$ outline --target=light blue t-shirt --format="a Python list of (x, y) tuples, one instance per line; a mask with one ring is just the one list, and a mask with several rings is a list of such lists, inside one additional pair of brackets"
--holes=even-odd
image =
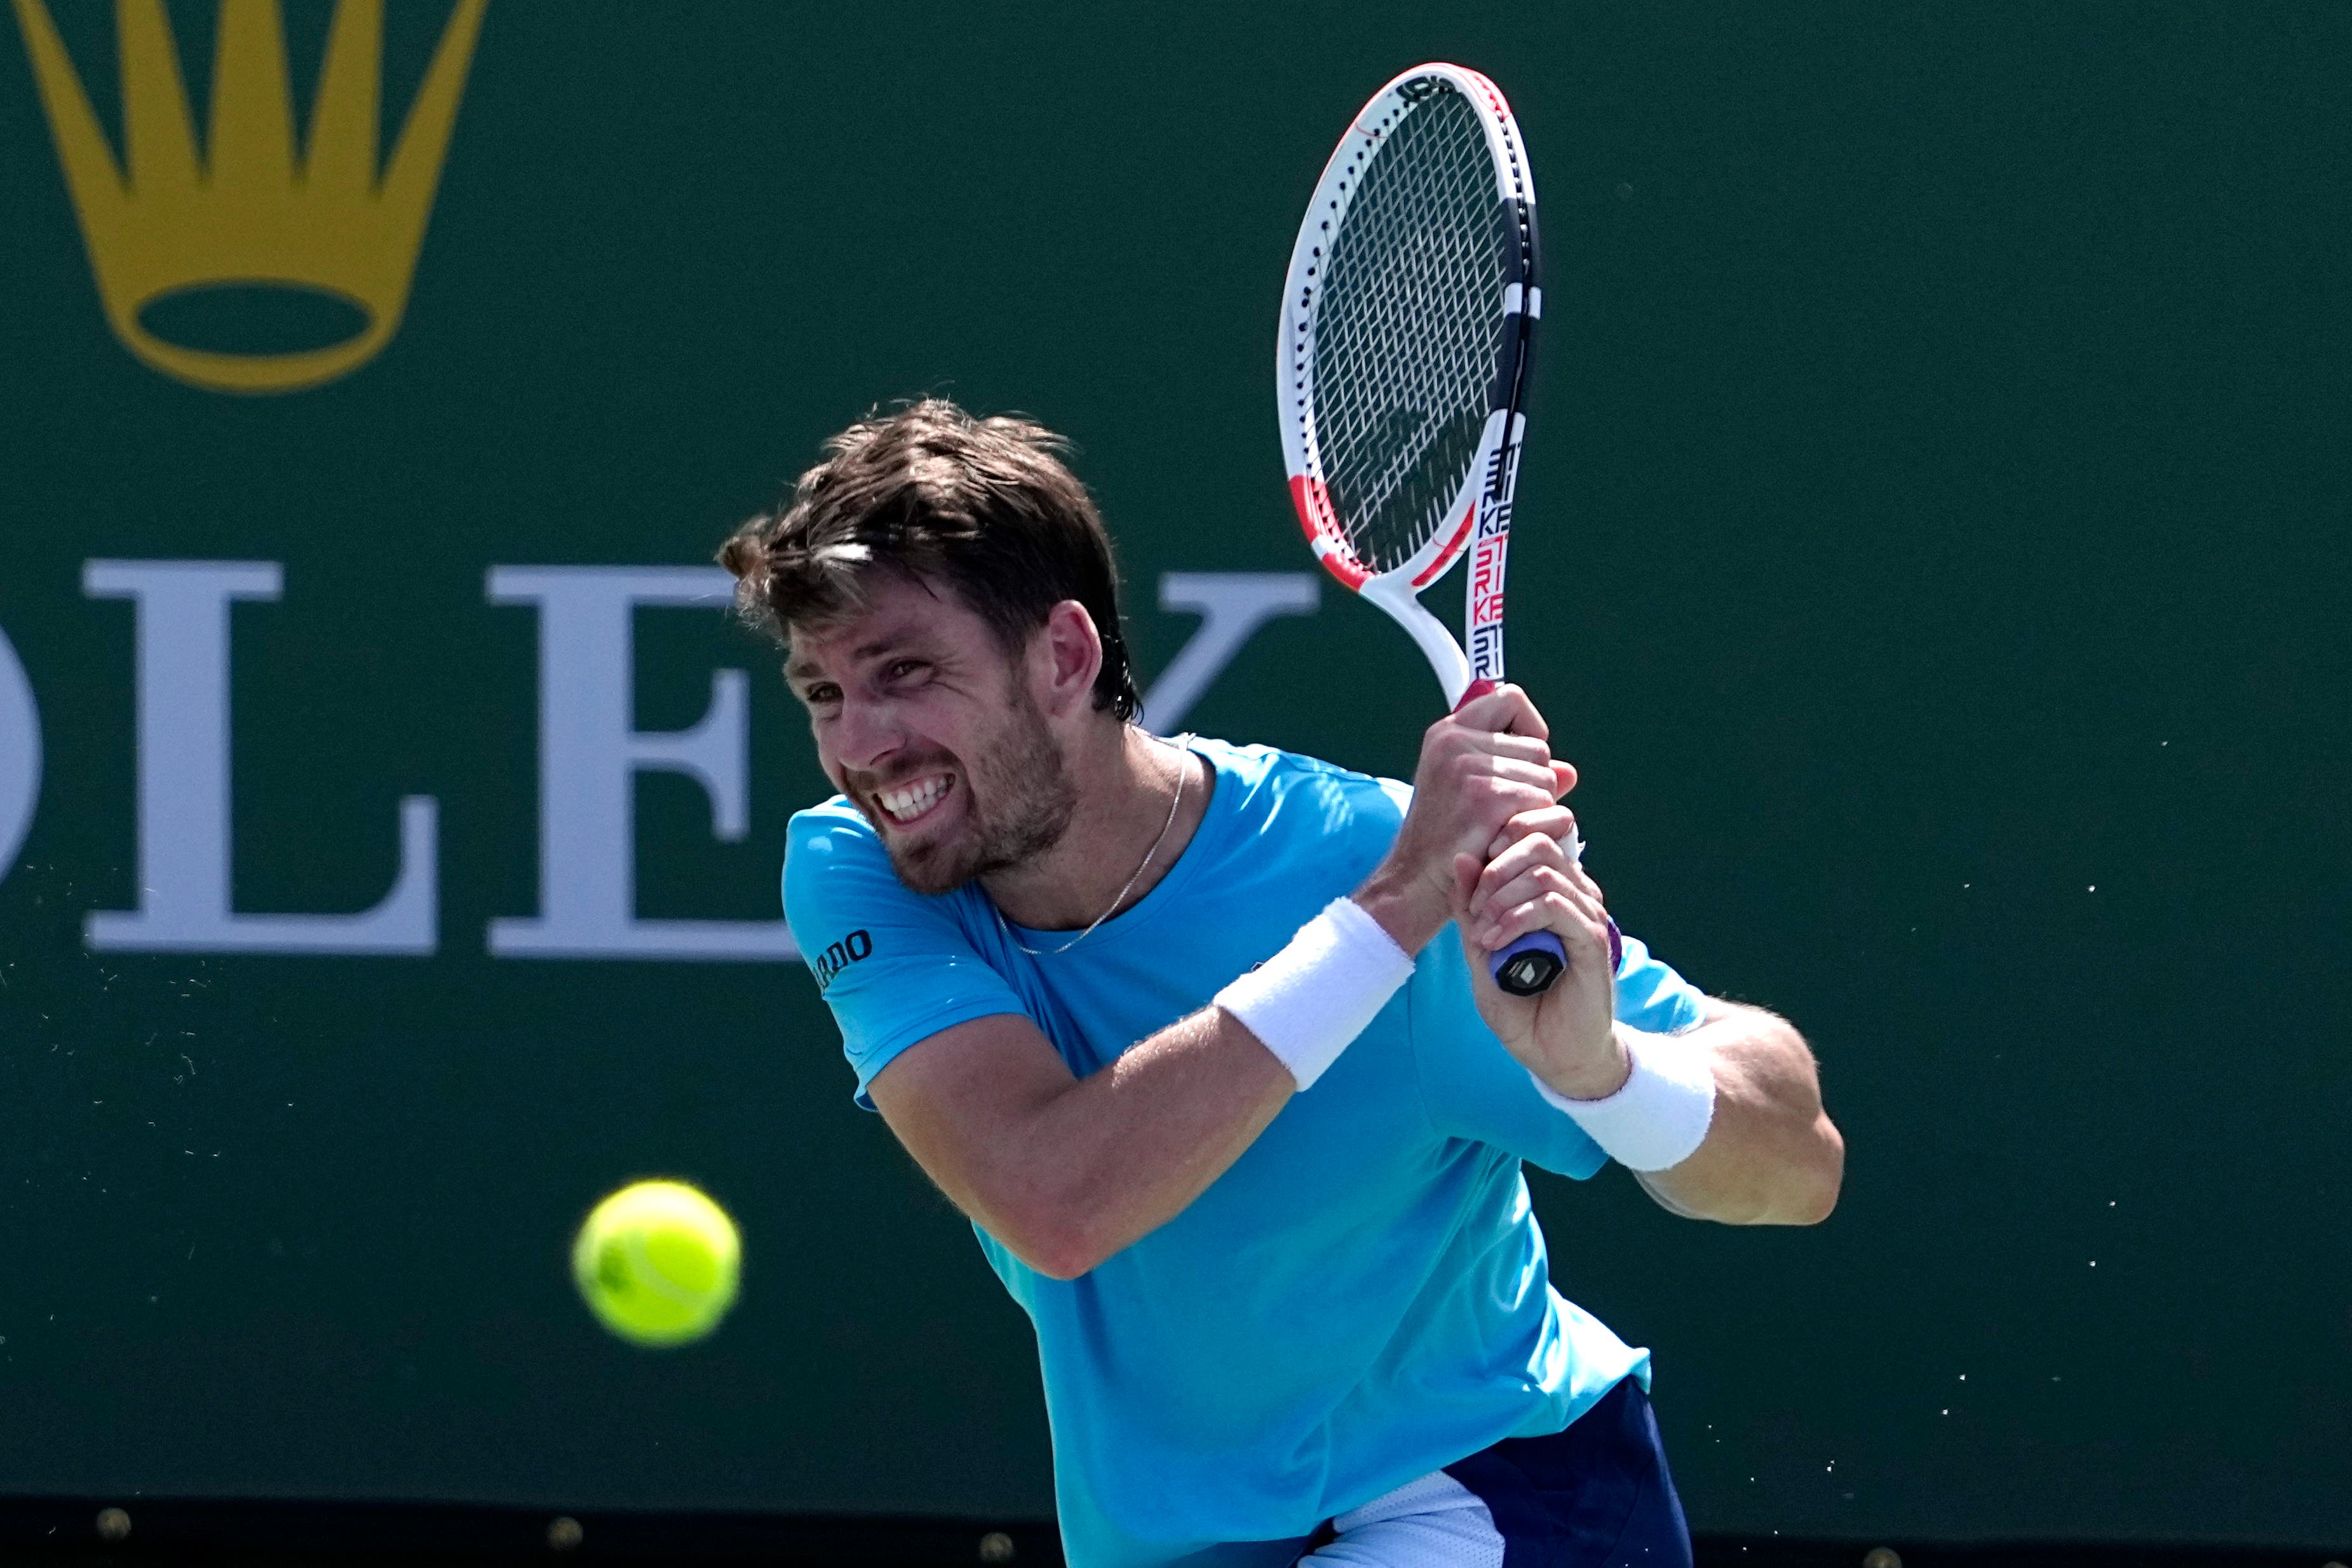
[[(982, 1230), (987, 1259), (1035, 1324), (1052, 1434), (1060, 1526), (1072, 1568), (1286, 1565), (1319, 1522), (1506, 1437), (1558, 1432), (1630, 1373), (1646, 1381), (1648, 1357), (1553, 1290), (1520, 1162), (1581, 1179), (1606, 1158), (1572, 1121), (1548, 1104), (1475, 1012), (1459, 939), (1449, 927), (1420, 954), (1414, 975), (1313, 1088), (1291, 1100), (1233, 1166), (1179, 1215), (1075, 1281), (1041, 1276)], [(1399, 831), (1407, 787), (1266, 748), (1191, 740), (1216, 773), (1205, 816), (1179, 860), (1146, 898), (1060, 955), (1023, 952), (1068, 942), (1069, 933), (1008, 929), (977, 883), (932, 898), (905, 889), (869, 824), (840, 797), (793, 818), (784, 878), (786, 914), (840, 1026), (865, 1108), (866, 1085), (898, 1054), (954, 1023), (999, 1013), (1027, 1015), (1079, 1078), (1208, 1002), (1224, 984), (1284, 947), (1302, 924), (1368, 876)], [(1665, 1032), (1700, 1021), (1703, 995), (1628, 939), (1614, 987), (1619, 1018)]]

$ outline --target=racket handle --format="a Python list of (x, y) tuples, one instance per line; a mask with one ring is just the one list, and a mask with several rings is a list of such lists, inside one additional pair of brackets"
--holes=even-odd
[[(1529, 933), (1489, 955), (1490, 970), (1499, 988), (1511, 994), (1525, 996), (1539, 994), (1547, 991), (1567, 966), (1565, 950), (1557, 935), (1546, 930)], [(1622, 963), (1622, 938), (1612, 917), (1607, 922), (1612, 974)], [(1480, 678), (1470, 682), (1454, 710), (1475, 700), (1497, 689), (1497, 682)]]

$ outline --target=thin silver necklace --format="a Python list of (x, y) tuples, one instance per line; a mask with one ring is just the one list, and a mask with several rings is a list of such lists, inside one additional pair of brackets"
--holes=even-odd
[(1075, 937), (1059, 947), (1042, 950), (1029, 947), (1016, 936), (992, 898), (991, 904), (1004, 935), (1022, 952), (1033, 956), (1050, 956), (1066, 952), (1085, 940), (1122, 904), (1156, 858), (1171, 828), (1181, 805), (1192, 752), (1188, 747), (1180, 747), (1181, 753), (1170, 814), (1146, 857), (1104, 911)]

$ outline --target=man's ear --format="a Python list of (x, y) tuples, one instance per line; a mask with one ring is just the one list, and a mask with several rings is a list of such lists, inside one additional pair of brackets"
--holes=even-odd
[(1032, 644), (1030, 665), (1040, 709), (1050, 716), (1060, 717), (1091, 705), (1093, 685), (1104, 661), (1100, 636), (1087, 608), (1076, 600), (1063, 600), (1053, 606)]

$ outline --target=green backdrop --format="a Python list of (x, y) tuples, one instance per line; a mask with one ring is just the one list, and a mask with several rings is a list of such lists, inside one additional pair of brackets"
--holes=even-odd
[[(1195, 629), (1155, 598), (1163, 573), (1302, 571), (1268, 401), (1276, 293), (1297, 214), (1346, 117), (1391, 72), (1428, 57), (1476, 65), (1512, 94), (1538, 171), (1549, 277), (1515, 569), (1514, 662), (1586, 777), (1577, 799), (1619, 918), (1703, 986), (1785, 1011), (1811, 1038), (1851, 1153), (1843, 1205), (1819, 1230), (1746, 1233), (1670, 1220), (1620, 1174), (1537, 1185), (1561, 1289), (1657, 1352), (1657, 1400), (1695, 1524), (1716, 1531), (2328, 1542), (2352, 1516), (2352, 1140), (2347, 935), (2347, 195), (2352, 15), (2332, 5), (858, 7), (495, 4), (474, 55), (403, 324), (379, 358), (320, 389), (248, 398), (149, 370), (110, 332), (22, 40), (0, 46), (0, 624), (39, 710), (38, 811), (0, 890), (0, 1483), (14, 1493), (457, 1498), (577, 1504), (1042, 1515), (1052, 1500), (1031, 1340), (957, 1217), (865, 1114), (811, 979), (794, 963), (492, 957), (488, 925), (540, 910), (540, 632), (533, 609), (487, 600), (493, 565), (691, 565), (872, 402), (930, 389), (1066, 428), (1123, 545), (1136, 645), (1156, 672)], [(84, 589), (89, 560), (282, 563), (283, 597), (232, 611), (234, 899), (247, 911), (362, 910), (394, 884), (403, 797), (438, 801), (437, 903), (429, 957), (131, 952), (91, 946), (87, 916), (140, 904), (135, 611)], [(693, 725), (719, 668), (751, 671), (749, 833), (725, 842), (691, 779), (646, 773), (635, 795), (635, 908), (646, 917), (770, 921), (784, 819), (823, 787), (766, 654), (708, 608), (635, 611), (635, 724)], [(1185, 722), (1398, 773), (1438, 697), (1410, 644), (1338, 589), (1254, 636)], [(605, 1338), (570, 1294), (567, 1235), (600, 1193), (648, 1172), (688, 1174), (736, 1211), (748, 1240), (742, 1305), (707, 1345), (655, 1356)], [(101, 120), (116, 114), (112, 14), (51, 0)], [(449, 10), (393, 9), (383, 114), (401, 115)], [(190, 305), (189, 335), (302, 331), (247, 294)], [(184, 68), (204, 100), (214, 7), (173, 2)], [(298, 101), (308, 101), (328, 13), (289, 5)]]

